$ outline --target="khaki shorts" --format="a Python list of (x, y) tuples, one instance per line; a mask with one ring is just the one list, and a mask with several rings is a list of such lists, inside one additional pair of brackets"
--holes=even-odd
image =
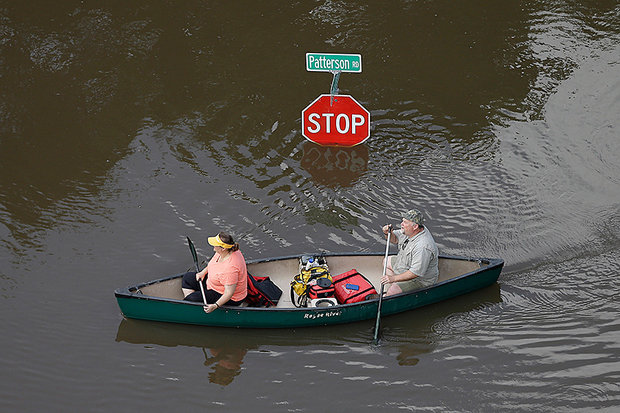
[[(424, 286), (420, 278), (416, 277), (414, 279), (395, 283), (401, 288), (402, 292), (406, 292), (415, 290), (423, 288)], [(387, 268), (393, 272), (392, 264), (392, 260), (396, 257), (391, 255), (388, 259), (388, 264)]]
[(409, 280), (395, 283), (401, 288), (403, 292), (413, 291), (414, 290), (420, 289), (425, 287), (422, 283), (418, 276), (416, 278)]

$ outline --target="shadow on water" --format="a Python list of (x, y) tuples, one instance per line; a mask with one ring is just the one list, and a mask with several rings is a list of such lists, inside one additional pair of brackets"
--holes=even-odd
[[(246, 354), (251, 351), (268, 352), (272, 347), (293, 348), (293, 356), (300, 347), (311, 347), (324, 346), (349, 348), (363, 346), (371, 346), (378, 353), (392, 354), (391, 350), (396, 350), (396, 360), (400, 366), (415, 366), (419, 361), (421, 355), (431, 353), (441, 340), (441, 334), (435, 330), (435, 326), (454, 314), (472, 312), (501, 302), (500, 285), (496, 283), (486, 288), (440, 303), (409, 312), (382, 318), (381, 339), (378, 346), (372, 344), (374, 333), (374, 320), (335, 326), (327, 326), (316, 328), (288, 329), (240, 329), (220, 327), (205, 327), (138, 320), (123, 319), (118, 328), (116, 341), (134, 344), (174, 347), (179, 346), (201, 348), (205, 366), (210, 367), (209, 382), (228, 386), (241, 373)], [(284, 351), (281, 357), (288, 357)]]

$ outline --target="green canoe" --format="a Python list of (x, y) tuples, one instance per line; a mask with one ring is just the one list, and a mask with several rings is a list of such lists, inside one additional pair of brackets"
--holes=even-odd
[[(283, 294), (276, 307), (263, 308), (247, 307), (224, 307), (209, 314), (204, 313), (202, 303), (184, 302), (181, 290), (181, 274), (125, 288), (117, 289), (115, 295), (121, 311), (126, 318), (199, 325), (252, 328), (282, 328), (318, 326), (348, 323), (376, 318), (379, 299), (375, 298), (357, 303), (336, 305), (325, 307), (294, 307), (290, 297), (290, 282), (299, 271), (299, 255), (247, 261), (248, 271), (255, 276), (267, 276), (282, 289)], [(439, 279), (437, 284), (419, 290), (383, 298), (381, 314), (385, 316), (415, 309), (489, 286), (496, 282), (504, 264), (502, 259), (471, 258), (448, 256), (439, 256)], [(369, 279), (379, 291), (379, 282), (383, 269), (381, 253), (347, 253), (343, 254), (323, 254), (332, 275), (340, 274), (355, 269)]]

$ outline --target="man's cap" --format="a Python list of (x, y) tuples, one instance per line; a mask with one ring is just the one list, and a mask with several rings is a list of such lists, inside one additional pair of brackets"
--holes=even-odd
[(424, 218), (421, 212), (415, 209), (412, 209), (408, 211), (403, 215), (403, 218), (411, 221), (416, 224), (421, 225), (425, 224), (424, 223)]

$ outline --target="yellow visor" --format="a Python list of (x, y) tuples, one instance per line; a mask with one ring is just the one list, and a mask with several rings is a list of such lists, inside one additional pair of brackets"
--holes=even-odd
[(213, 246), (217, 246), (228, 249), (232, 248), (235, 245), (225, 243), (220, 239), (219, 234), (214, 237), (208, 237), (208, 243)]

